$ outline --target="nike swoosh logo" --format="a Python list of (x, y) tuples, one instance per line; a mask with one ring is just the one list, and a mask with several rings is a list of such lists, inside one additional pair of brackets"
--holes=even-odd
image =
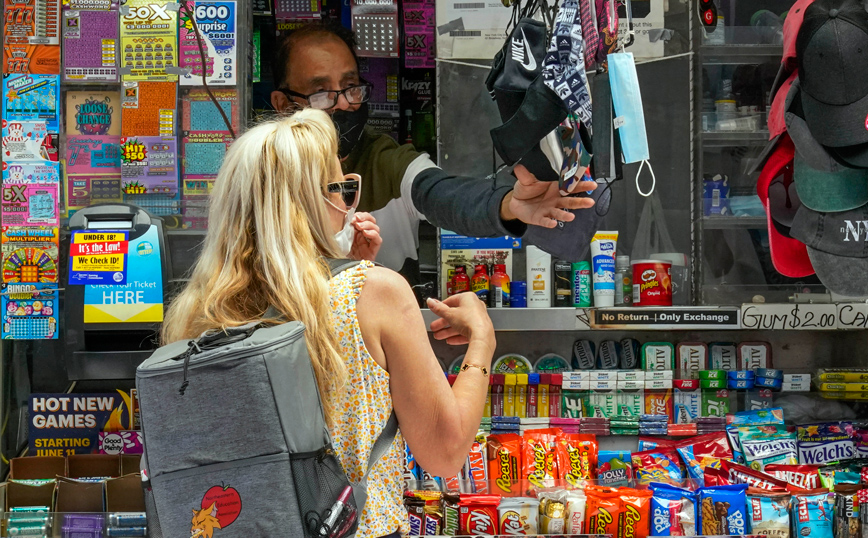
[(537, 67), (537, 63), (534, 57), (533, 57), (529, 42), (528, 42), (522, 27), (521, 31), (523, 39), (525, 51), (528, 61), (519, 63), (527, 70), (533, 72)]

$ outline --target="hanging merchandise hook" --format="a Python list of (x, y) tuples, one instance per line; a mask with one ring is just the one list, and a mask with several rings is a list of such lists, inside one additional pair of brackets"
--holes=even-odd
[(635, 40), (635, 33), (633, 21), (632, 10), (632, 4), (631, 0), (626, 0), (625, 4), (625, 11), (628, 24), (627, 30), (627, 34), (628, 38), (626, 43), (621, 43), (621, 51), (624, 52), (624, 49), (633, 45)]

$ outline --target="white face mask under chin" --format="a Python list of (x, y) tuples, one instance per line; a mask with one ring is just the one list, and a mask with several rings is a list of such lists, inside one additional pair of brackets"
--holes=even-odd
[(356, 209), (351, 209), (346, 213), (344, 226), (342, 230), (335, 234), (334, 238), (338, 245), (339, 249), (339, 253), (343, 258), (350, 254), (352, 247), (355, 233), (355, 229), (352, 224), (352, 220)]

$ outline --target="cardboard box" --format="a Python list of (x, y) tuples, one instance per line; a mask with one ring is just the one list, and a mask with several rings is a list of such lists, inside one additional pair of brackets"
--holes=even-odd
[(640, 391), (644, 389), (645, 383), (644, 381), (623, 381), (619, 380), (617, 383), (617, 388), (620, 390)]
[(81, 513), (104, 512), (104, 482), (79, 482), (71, 479), (63, 478), (58, 480), (57, 487), (55, 510), (58, 512)]
[(811, 388), (810, 382), (794, 383), (790, 383), (784, 382), (781, 387), (781, 391), (788, 392), (810, 392)]
[(45, 457), (31, 457), (13, 458), (10, 462), (10, 471), (9, 478), (16, 480), (49, 479), (53, 479), (66, 476), (66, 461), (64, 457), (47, 456)]
[(642, 370), (621, 370), (617, 371), (617, 381), (644, 381), (646, 378), (646, 372)]
[(597, 370), (589, 372), (591, 381), (616, 381), (618, 378), (618, 372), (614, 370)]
[(589, 379), (585, 379), (580, 381), (568, 381), (564, 380), (562, 386), (562, 390), (578, 390), (585, 391), (590, 390), (590, 383), (591, 383)]
[(586, 371), (570, 371), (568, 372), (563, 372), (562, 377), (564, 384), (568, 381), (581, 381), (590, 379), (590, 372)]
[(141, 455), (129, 455), (125, 454), (120, 456), (121, 468), (120, 476), (124, 476), (141, 472)]
[(615, 390), (617, 387), (617, 381), (614, 379), (611, 380), (601, 381), (590, 380), (590, 390), (604, 390), (602, 391)]
[(105, 508), (107, 512), (145, 512), (144, 493), (142, 486), (141, 476), (138, 472), (134, 474), (128, 474), (118, 478), (107, 480), (105, 483)]
[(662, 371), (651, 371), (645, 372), (645, 380), (647, 381), (668, 380), (672, 380), (674, 377), (674, 372), (671, 370), (666, 370)]
[(673, 380), (645, 380), (645, 390), (667, 390), (673, 388)]
[(81, 478), (110, 478), (119, 477), (121, 473), (121, 461), (120, 456), (116, 455), (94, 454), (79, 454), (67, 456), (67, 477), (72, 479)]
[(9, 512), (12, 507), (46, 506), (53, 510), (55, 497), (56, 485), (55, 483), (46, 484), (38, 486), (34, 486), (11, 482), (6, 484), (6, 498), (5, 511)]
[(803, 382), (811, 383), (811, 374), (784, 374), (783, 379), (784, 383), (805, 383)]

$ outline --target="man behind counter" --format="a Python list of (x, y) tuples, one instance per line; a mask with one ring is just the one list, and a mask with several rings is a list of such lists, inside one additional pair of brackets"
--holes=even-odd
[[(359, 211), (371, 213), (376, 219), (384, 242), (376, 260), (392, 270), (400, 271), (412, 283), (418, 283), (418, 221), (425, 220), (436, 226), (472, 237), (523, 236), (528, 224), (554, 228), (558, 221), (573, 221), (575, 215), (562, 209), (588, 209), (595, 203), (591, 198), (561, 197), (557, 182), (540, 182), (522, 165), (514, 167), (515, 183), (508, 176), (495, 179), (452, 176), (435, 165), (426, 153), (418, 153), (411, 144), (399, 145), (388, 135), (379, 135), (366, 126), (371, 86), (360, 78), (353, 33), (336, 22), (326, 20), (306, 25), (287, 34), (278, 45), (272, 68), (276, 90), (271, 95), (271, 102), (276, 111), (285, 112), (307, 106), (322, 109), (331, 114), (340, 131), (340, 153), (344, 173), (357, 173), (363, 178)], [(589, 191), (596, 188), (596, 182), (580, 182), (574, 191)]]

